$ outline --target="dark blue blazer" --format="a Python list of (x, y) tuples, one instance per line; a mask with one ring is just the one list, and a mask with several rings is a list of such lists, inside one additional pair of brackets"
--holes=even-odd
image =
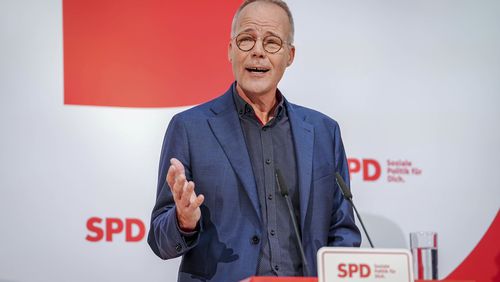
[[(175, 115), (168, 126), (161, 153), (156, 204), (152, 213), (151, 226), (148, 236), (148, 242), (155, 254), (164, 259), (183, 256), (179, 271), (178, 281), (237, 281), (256, 274), (261, 245), (260, 238), (265, 229), (262, 223), (256, 185), (240, 122), (233, 99), (231, 87), (225, 94), (211, 101)], [(352, 210), (335, 183), (334, 173), (339, 172), (348, 183), (349, 179), (347, 162), (337, 122), (323, 114), (285, 101), (293, 137), (297, 164), (300, 200), (300, 226), (305, 253), (312, 275), (317, 274), (316, 253), (322, 246), (359, 246), (361, 239), (359, 231), (355, 224)], [(173, 198), (166, 181), (169, 160), (174, 157), (178, 159), (185, 165), (187, 178), (195, 182), (195, 191), (206, 196), (201, 209), (200, 233), (188, 240), (179, 232)]]

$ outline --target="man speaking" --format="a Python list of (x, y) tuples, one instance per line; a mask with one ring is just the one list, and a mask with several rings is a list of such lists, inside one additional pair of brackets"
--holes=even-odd
[[(333, 175), (337, 172), (348, 182), (348, 167), (338, 124), (330, 118), (318, 112), (288, 102), (277, 87), (287, 67), (291, 65), (295, 56), (293, 19), (287, 4), (279, 0), (254, 0), (243, 2), (234, 16), (227, 54), (236, 80), (222, 96), (174, 116), (167, 129), (161, 153), (156, 203), (153, 210), (148, 242), (155, 254), (164, 260), (182, 256), (178, 281), (238, 281), (250, 276), (289, 276), (316, 275), (316, 253), (322, 246), (360, 246), (360, 233), (355, 225), (351, 206), (344, 200)], [(290, 210), (280, 190), (287, 187)], [(298, 233), (294, 232), (293, 218), (298, 223)], [(298, 236), (305, 252), (302, 258)], [(277, 181), (277, 171), (282, 173), (281, 181)]]

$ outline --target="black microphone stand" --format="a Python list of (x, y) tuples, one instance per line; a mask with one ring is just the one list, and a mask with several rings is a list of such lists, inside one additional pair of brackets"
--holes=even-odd
[(291, 218), (295, 233), (299, 248), (301, 256), (303, 267), (304, 276), (309, 276), (309, 270), (302, 243), (297, 222), (294, 213), (291, 201), (288, 195), (288, 189), (280, 172), (279, 169), (276, 169), (276, 182), (279, 190), (282, 196), (284, 197), (288, 207), (289, 213)]
[(362, 220), (352, 200), (352, 194), (344, 181), (341, 176), (337, 171), (335, 175), (335, 176), (337, 184), (340, 188), (345, 199), (350, 203), (354, 210), (357, 217), (368, 240), (371, 247), (371, 248), (375, 248), (370, 238)]

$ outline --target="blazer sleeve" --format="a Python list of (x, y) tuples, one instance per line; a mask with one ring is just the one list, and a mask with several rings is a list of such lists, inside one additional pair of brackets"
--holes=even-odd
[(156, 202), (152, 212), (151, 218), (150, 229), (148, 235), (148, 243), (155, 254), (163, 259), (168, 259), (180, 256), (182, 255), (197, 245), (202, 228), (199, 224), (198, 231), (194, 234), (186, 234), (181, 231), (178, 224), (174, 200), (170, 188), (166, 182), (166, 176), (170, 163), (170, 159), (174, 157), (181, 161), (185, 168), (186, 177), (188, 180), (192, 179), (191, 175), (188, 134), (184, 122), (180, 116), (176, 115), (172, 119), (167, 129), (164, 139), (162, 147), (159, 166)]
[[(360, 247), (361, 242), (361, 235), (359, 230), (355, 223), (353, 210), (349, 202), (345, 200), (341, 191), (341, 190), (335, 182), (334, 197), (335, 204), (332, 212), (331, 221), (328, 237), (328, 246)], [(342, 140), (339, 126), (335, 122), (334, 133), (334, 142), (335, 172), (339, 173), (350, 188), (350, 180), (347, 159)]]

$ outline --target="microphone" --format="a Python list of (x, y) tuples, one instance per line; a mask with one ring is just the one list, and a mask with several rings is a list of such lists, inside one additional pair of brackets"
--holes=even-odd
[(286, 185), (283, 177), (279, 169), (276, 169), (276, 180), (277, 186), (281, 194), (285, 199), (287, 205), (294, 229), (294, 231), (300, 251), (303, 267), (304, 276), (309, 276), (309, 271), (308, 266), (303, 247), (299, 231), (298, 226), (294, 213), (291, 201), (288, 195), (288, 189)]
[(374, 246), (361, 219), (361, 218), (352, 200), (352, 194), (349, 188), (346, 184), (341, 176), (337, 171), (335, 174), (335, 176), (337, 184), (340, 188), (345, 199), (350, 203), (354, 210), (358, 219), (367, 238), (372, 249)]

